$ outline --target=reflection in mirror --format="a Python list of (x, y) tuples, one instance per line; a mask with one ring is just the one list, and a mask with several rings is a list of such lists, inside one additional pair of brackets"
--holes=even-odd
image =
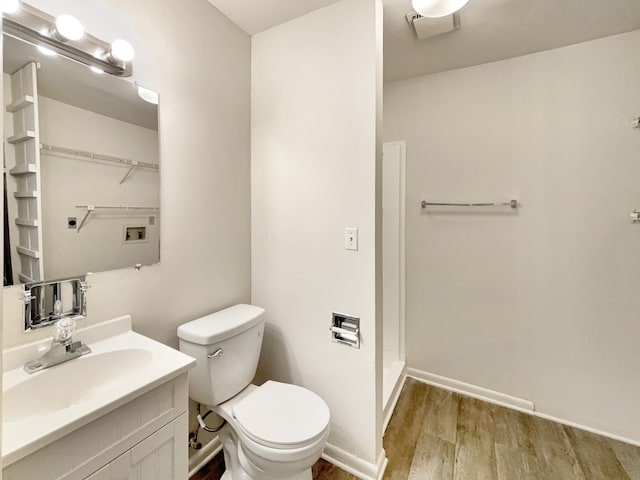
[(137, 86), (129, 81), (109, 75), (5, 33), (3, 50), (4, 120), (4, 192), (5, 198), (4, 285), (37, 282), (138, 265), (149, 265), (159, 261), (159, 163), (157, 95), (139, 94)]

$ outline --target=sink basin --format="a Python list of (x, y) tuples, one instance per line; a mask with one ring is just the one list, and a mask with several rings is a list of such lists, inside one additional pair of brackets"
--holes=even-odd
[(152, 361), (152, 355), (148, 350), (131, 348), (86, 355), (28, 376), (22, 381), (4, 391), (3, 400), (3, 423), (22, 421), (30, 417), (47, 415), (87, 401), (93, 396), (98, 395), (115, 383), (124, 381), (124, 377), (134, 375)]
[(82, 341), (92, 349), (90, 353), (32, 374), (27, 374), (22, 368), (25, 362), (41, 356), (50, 347), (50, 339), (10, 349), (3, 352), (2, 458), (4, 468), (13, 463), (166, 382), (183, 374), (196, 364), (194, 359), (174, 349), (132, 331), (130, 317), (126, 316), (78, 330), (74, 336), (75, 340)]

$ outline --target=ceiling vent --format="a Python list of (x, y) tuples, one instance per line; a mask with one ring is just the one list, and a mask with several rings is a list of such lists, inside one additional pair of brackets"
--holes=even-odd
[(440, 35), (446, 33), (452, 32), (459, 29), (461, 25), (459, 11), (453, 14), (445, 17), (435, 18), (427, 18), (415, 12), (411, 12), (406, 15), (408, 23), (413, 26), (417, 35), (418, 39), (422, 40)]

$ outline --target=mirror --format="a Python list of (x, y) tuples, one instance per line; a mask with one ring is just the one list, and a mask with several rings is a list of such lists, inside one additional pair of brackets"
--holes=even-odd
[(110, 75), (5, 33), (3, 50), (4, 146), (4, 226), (4, 285), (39, 282), (140, 265), (150, 265), (159, 261), (159, 162), (157, 96), (154, 92), (139, 89), (133, 82)]

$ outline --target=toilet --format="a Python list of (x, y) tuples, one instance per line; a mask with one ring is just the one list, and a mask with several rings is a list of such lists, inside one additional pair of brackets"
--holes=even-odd
[(189, 371), (189, 392), (193, 400), (207, 406), (227, 421), (219, 433), (223, 448), (226, 467), (222, 480), (312, 480), (311, 467), (320, 457), (329, 434), (330, 411), (327, 405), (321, 397), (307, 389), (286, 383), (268, 381), (260, 386), (251, 384), (256, 371), (261, 349), (264, 330), (264, 309), (242, 303), (181, 325), (178, 329), (180, 351), (197, 359), (197, 366)]

